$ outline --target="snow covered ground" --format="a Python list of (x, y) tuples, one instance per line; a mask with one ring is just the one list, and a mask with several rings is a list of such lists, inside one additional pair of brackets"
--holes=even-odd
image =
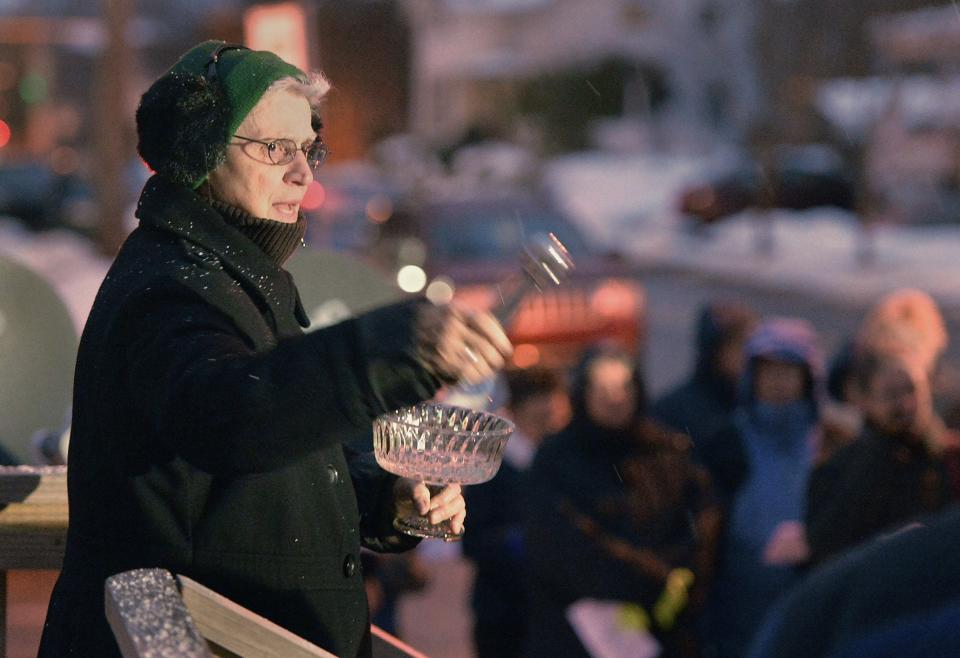
[(801, 211), (776, 210), (765, 214), (749, 211), (697, 230), (674, 210), (679, 190), (722, 162), (717, 158), (646, 156), (603, 156), (587, 154), (566, 157), (549, 165), (544, 178), (557, 199), (600, 248), (617, 251), (645, 265), (692, 270), (757, 286), (802, 291), (835, 301), (865, 304), (896, 287), (910, 286), (926, 290), (943, 305), (960, 307), (960, 217), (956, 225), (926, 226), (880, 226), (867, 233), (851, 213), (829, 207)]

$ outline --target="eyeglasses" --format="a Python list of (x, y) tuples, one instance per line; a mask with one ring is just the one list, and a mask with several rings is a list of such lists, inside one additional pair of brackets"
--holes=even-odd
[[(315, 170), (323, 165), (329, 152), (328, 148), (321, 138), (315, 139), (309, 146), (298, 146), (294, 140), (283, 138), (267, 140), (261, 140), (237, 135), (233, 138), (243, 140), (244, 144), (240, 145), (246, 154), (256, 160), (267, 164), (284, 165), (291, 163), (295, 158), (298, 151), (303, 152), (311, 169)], [(251, 148), (254, 144), (261, 148)]]

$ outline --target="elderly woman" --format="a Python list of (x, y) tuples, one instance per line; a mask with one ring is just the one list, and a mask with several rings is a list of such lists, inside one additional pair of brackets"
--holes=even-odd
[(433, 522), (449, 518), (455, 531), (463, 527), (465, 505), (458, 485), (432, 496), (423, 484), (398, 479), (378, 469), (370, 456), (346, 449), (342, 444), (367, 430), (377, 414), (431, 398), (443, 383), (481, 380), (502, 366), (512, 347), (494, 318), (415, 299), (384, 308), (305, 335), (307, 320), (292, 279), (282, 267), (305, 233), (299, 205), (325, 153), (317, 107), (329, 86), (320, 75), (307, 75), (270, 53), (208, 41), (191, 49), (144, 93), (137, 115), (140, 154), (156, 173), (146, 184), (138, 208), (139, 227), (130, 235), (104, 281), (83, 334), (77, 363), (69, 483), (71, 517), (63, 570), (50, 603), (40, 656), (119, 656), (104, 615), (104, 578), (136, 567), (163, 567), (193, 578), (339, 656), (367, 655), (370, 651), (369, 620), (359, 559), (361, 545), (380, 551), (405, 550), (416, 542), (391, 528), (397, 506), (413, 504)]

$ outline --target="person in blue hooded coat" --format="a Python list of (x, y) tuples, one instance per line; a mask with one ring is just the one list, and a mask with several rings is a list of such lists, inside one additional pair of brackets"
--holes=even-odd
[(807, 321), (791, 318), (773, 318), (761, 324), (746, 343), (747, 366), (741, 384), (741, 401), (729, 426), (703, 443), (699, 455), (713, 477), (724, 506), (725, 517), (717, 564), (717, 576), (707, 609), (705, 634), (714, 656), (742, 656), (768, 607), (800, 578), (799, 568), (809, 557), (802, 520), (808, 479), (816, 455), (819, 432), (818, 418), (821, 378), (821, 359), (815, 331)]

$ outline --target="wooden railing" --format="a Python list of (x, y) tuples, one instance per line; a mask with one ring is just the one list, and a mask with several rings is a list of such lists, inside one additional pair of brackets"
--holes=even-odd
[(336, 658), (331, 654), (184, 576), (175, 577), (163, 569), (136, 569), (107, 578), (105, 590), (106, 615), (124, 658), (145, 658), (157, 656), (184, 656), (188, 658), (206, 658), (212, 656), (280, 656), (292, 658)]
[(66, 478), (66, 467), (0, 467), (0, 657), (7, 654), (7, 571), (18, 569), (38, 569), (59, 570), (62, 564), (68, 518)]
[[(106, 583), (106, 614), (125, 658), (158, 658), (168, 656), (191, 658), (251, 656), (327, 657), (331, 654), (184, 576), (175, 576), (162, 569), (140, 569), (112, 576)], [(6, 655), (6, 615), (7, 571), (15, 569), (61, 569), (68, 519), (66, 467), (0, 467), (0, 656)], [(377, 627), (372, 626), (374, 658), (426, 658), (421, 654)]]

